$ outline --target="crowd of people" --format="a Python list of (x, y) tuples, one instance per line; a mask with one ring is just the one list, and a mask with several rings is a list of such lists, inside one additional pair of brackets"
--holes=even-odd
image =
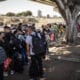
[(47, 41), (50, 46), (52, 44), (53, 46), (52, 42), (54, 42), (59, 41), (57, 40), (61, 38), (59, 37), (64, 37), (66, 29), (66, 25), (64, 24), (59, 24), (53, 23), (55, 24), (47, 24), (47, 26), (45, 25), (42, 26), (43, 32), (45, 32)]
[(65, 29), (65, 25), (59, 24), (60, 25), (54, 24), (54, 25), (52, 24), (42, 25), (42, 30), (38, 29), (35, 28), (35, 24), (24, 25), (21, 23), (16, 27), (14, 27), (5, 25), (4, 28), (4, 32), (0, 32), (0, 80), (3, 80), (4, 76), (13, 75), (17, 72), (19, 73), (23, 73), (24, 69), (24, 65), (30, 65), (29, 68), (29, 76), (31, 80), (38, 80), (44, 76), (43, 66), (42, 62), (45, 57), (49, 52), (48, 49), (49, 45), (48, 45), (50, 41), (55, 41), (64, 33)]

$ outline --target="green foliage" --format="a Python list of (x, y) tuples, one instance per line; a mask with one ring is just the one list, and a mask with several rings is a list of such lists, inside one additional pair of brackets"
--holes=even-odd
[(22, 12), (17, 14), (17, 16), (32, 16), (32, 12), (30, 11), (25, 11), (27, 12)]
[(32, 16), (32, 12), (30, 11), (26, 11), (24, 12), (18, 13), (16, 14), (12, 12), (10, 12), (6, 13), (6, 16), (11, 16), (9, 17), (14, 16)]
[(8, 16), (15, 16), (17, 14), (10, 12), (9, 12), (5, 15)]

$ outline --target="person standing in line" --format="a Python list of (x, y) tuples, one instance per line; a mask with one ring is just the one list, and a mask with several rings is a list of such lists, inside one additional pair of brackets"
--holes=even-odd
[[(28, 56), (32, 57), (31, 58), (31, 61), (29, 69), (29, 76), (31, 79), (32, 80), (39, 80), (39, 78), (43, 77), (43, 70), (42, 61), (42, 57), (41, 56), (36, 54), (33, 50), (33, 42), (32, 38), (34, 38), (31, 36), (35, 36), (36, 32), (35, 33), (35, 28), (32, 26), (31, 25), (28, 29), (28, 34), (26, 38), (27, 50)], [(37, 48), (36, 46), (38, 45), (34, 46)]]

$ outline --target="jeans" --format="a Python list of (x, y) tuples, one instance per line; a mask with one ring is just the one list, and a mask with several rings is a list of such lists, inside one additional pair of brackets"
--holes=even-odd
[(4, 65), (2, 64), (0, 64), (0, 80), (3, 80), (3, 73)]
[(31, 62), (29, 70), (29, 74), (30, 78), (35, 78), (43, 76), (43, 71), (42, 60), (41, 56), (37, 55), (32, 55), (31, 58)]
[(26, 51), (26, 49), (24, 48), (22, 48), (22, 59), (24, 63), (28, 63), (28, 57)]

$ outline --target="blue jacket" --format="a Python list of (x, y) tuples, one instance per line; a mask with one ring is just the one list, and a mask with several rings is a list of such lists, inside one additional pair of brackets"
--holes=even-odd
[(4, 62), (6, 58), (6, 54), (4, 49), (2, 49), (4, 48), (0, 46), (0, 64), (4, 63)]

